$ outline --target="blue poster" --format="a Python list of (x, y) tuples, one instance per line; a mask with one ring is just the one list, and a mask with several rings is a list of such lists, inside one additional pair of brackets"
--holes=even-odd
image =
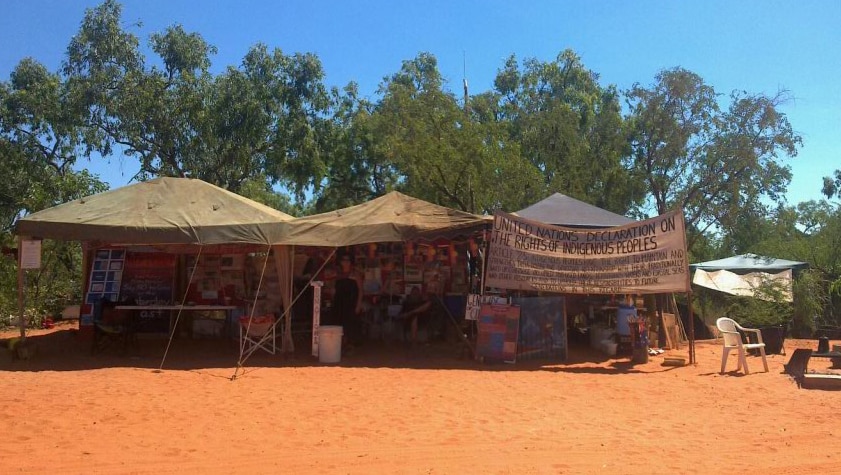
[(564, 310), (564, 296), (552, 296), (550, 297), (530, 297), (514, 298), (512, 302), (520, 307), (520, 326), (517, 357), (522, 359), (539, 358), (565, 359), (567, 348), (566, 321)]

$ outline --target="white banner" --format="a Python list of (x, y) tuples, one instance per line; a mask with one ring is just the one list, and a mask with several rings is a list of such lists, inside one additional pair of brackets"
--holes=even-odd
[(682, 211), (674, 211), (651, 219), (617, 227), (598, 229), (566, 228), (529, 220), (510, 214), (499, 212), (495, 214), (489, 254), (486, 287), (574, 294), (645, 294), (689, 291), (690, 282), (686, 254), (685, 227)]
[(792, 302), (792, 270), (790, 269), (774, 274), (762, 272), (753, 272), (739, 275), (726, 270), (708, 271), (701, 269), (696, 269), (694, 274), (693, 281), (697, 285), (733, 295), (755, 297), (763, 300), (774, 301), (776, 297), (788, 302)]

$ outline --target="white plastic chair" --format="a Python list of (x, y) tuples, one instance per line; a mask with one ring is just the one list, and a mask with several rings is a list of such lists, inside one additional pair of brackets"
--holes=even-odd
[[(729, 352), (737, 349), (739, 361), (736, 371), (739, 371), (743, 367), (746, 375), (750, 373), (747, 363), (746, 354), (749, 349), (758, 349), (761, 356), (765, 371), (769, 371), (766, 358), (765, 347), (760, 330), (742, 327), (732, 319), (723, 317), (716, 320), (716, 326), (720, 332), (723, 339), (723, 348), (721, 369), (721, 373), (724, 374)], [(756, 333), (757, 343), (744, 343), (740, 330), (744, 332)]]
[(269, 315), (252, 317), (249, 324), (249, 317), (245, 316), (240, 318), (240, 344), (241, 354), (245, 355), (249, 355), (259, 349), (261, 349), (272, 354), (276, 353), (274, 316)]

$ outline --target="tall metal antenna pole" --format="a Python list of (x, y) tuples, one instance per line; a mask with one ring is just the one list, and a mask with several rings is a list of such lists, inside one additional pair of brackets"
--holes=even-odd
[(466, 77), (466, 53), (467, 52), (463, 51), (463, 78), (464, 100), (464, 109), (466, 113), (468, 110), (468, 100), (469, 96), (468, 91), (468, 85)]

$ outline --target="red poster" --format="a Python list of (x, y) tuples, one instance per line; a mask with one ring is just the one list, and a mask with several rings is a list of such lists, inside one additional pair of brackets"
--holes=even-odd
[(477, 357), (482, 359), (497, 360), (512, 363), (516, 361), (517, 345), (519, 330), (520, 307), (516, 306), (483, 304), (479, 313), (477, 347)]

